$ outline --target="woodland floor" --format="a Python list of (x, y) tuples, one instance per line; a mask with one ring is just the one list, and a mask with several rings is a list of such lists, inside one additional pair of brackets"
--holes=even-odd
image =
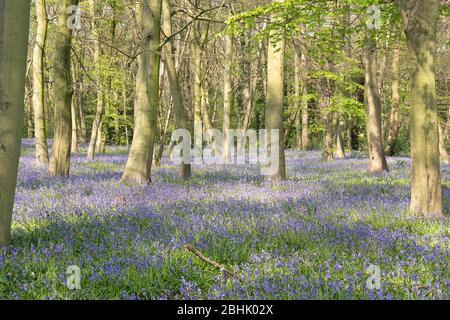
[[(194, 177), (188, 182), (180, 184), (176, 178), (176, 169), (164, 158), (162, 167), (153, 170), (153, 183), (148, 186), (132, 187), (118, 184), (126, 159), (126, 147), (110, 147), (107, 155), (98, 155), (96, 162), (87, 162), (82, 152), (73, 157), (70, 179), (49, 177), (34, 165), (34, 146), (26, 140), (21, 161), (14, 214), (12, 247), (0, 253), (0, 298), (35, 299), (281, 299), (450, 299), (450, 166), (442, 166), (446, 219), (439, 221), (408, 217), (407, 212), (409, 201), (409, 158), (389, 158), (390, 173), (375, 176), (367, 172), (367, 159), (357, 158), (321, 163), (319, 152), (288, 151), (287, 167), (290, 181), (274, 184), (265, 183), (256, 166), (194, 166)], [(243, 277), (244, 282), (222, 277), (219, 270), (203, 262), (183, 247), (188, 244), (194, 246), (208, 257), (225, 265)], [(81, 290), (71, 292), (66, 286), (66, 268), (77, 264), (82, 270)], [(381, 268), (381, 290), (368, 290), (366, 283), (368, 276), (365, 271), (371, 263)]]

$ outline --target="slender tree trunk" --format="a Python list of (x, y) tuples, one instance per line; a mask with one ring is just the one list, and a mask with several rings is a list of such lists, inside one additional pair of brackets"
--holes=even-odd
[(301, 125), (302, 127), (301, 110), (301, 103), (302, 98), (300, 97), (303, 92), (302, 91), (301, 72), (301, 53), (296, 50), (294, 54), (294, 110), (298, 113), (296, 117), (296, 148), (301, 151), (302, 147), (302, 130)]
[(161, 0), (141, 0), (141, 6), (142, 18), (141, 22), (142, 42), (142, 47), (144, 51), (139, 58), (139, 67), (136, 82), (135, 128), (133, 140), (129, 156), (123, 176), (122, 181), (126, 183), (132, 183), (143, 184), (151, 182), (151, 168), (152, 164), (155, 135), (157, 128), (157, 112), (158, 108), (160, 56), (159, 48), (161, 23)]
[[(187, 130), (187, 119), (183, 102), (183, 96), (181, 87), (178, 79), (175, 61), (173, 57), (174, 53), (174, 47), (172, 41), (169, 41), (166, 45), (164, 51), (165, 56), (164, 60), (170, 88), (173, 104), (176, 129), (183, 129)], [(163, 30), (164, 34), (168, 35), (172, 34), (171, 18), (170, 13), (170, 0), (163, 0), (162, 8), (163, 18)], [(178, 173), (179, 178), (184, 179), (190, 178), (191, 174), (191, 164), (181, 162)], [(189, 153), (188, 158), (191, 158)]]
[[(272, 148), (270, 132), (272, 130), (279, 130), (279, 139), (278, 143), (279, 149), (279, 166), (276, 173), (268, 177), (270, 180), (285, 180), (286, 176), (284, 139), (283, 116), (284, 108), (284, 104), (285, 54), (285, 35), (281, 36), (277, 33), (278, 40), (275, 46), (269, 42), (267, 60), (267, 89), (265, 123), (266, 121), (266, 129), (269, 133), (267, 144), (267, 149), (269, 153), (272, 153)], [(274, 0), (274, 2), (284, 2), (284, 0)], [(275, 36), (275, 32), (271, 32), (271, 37)]]
[(201, 36), (198, 30), (200, 27), (199, 23), (196, 23), (195, 31), (193, 37), (193, 56), (194, 86), (193, 117), (194, 115), (194, 150), (195, 158), (200, 158), (202, 153), (202, 141), (203, 129), (201, 109), (202, 99), (202, 53), (203, 49)]
[[(254, 98), (256, 90), (258, 78), (258, 70), (261, 58), (261, 51), (263, 50), (262, 43), (260, 43), (259, 50), (254, 57), (250, 54), (249, 73), (249, 79), (244, 83), (243, 96), (243, 103), (245, 110), (244, 116), (241, 127), (243, 131), (243, 136), (246, 137), (250, 124), (252, 113), (253, 112)], [(238, 151), (240, 152), (245, 145), (246, 141), (238, 141)], [(249, 51), (252, 52), (251, 48), (251, 44), (249, 44), (250, 48)]]
[(223, 91), (224, 101), (223, 126), (224, 139), (222, 155), (224, 161), (227, 164), (231, 163), (231, 148), (234, 148), (234, 141), (231, 141), (230, 131), (231, 129), (231, 119), (233, 99), (232, 86), (233, 88), (232, 75), (233, 51), (233, 37), (231, 33), (228, 33), (225, 37), (225, 50), (224, 73), (224, 93)]
[(296, 129), (296, 146), (298, 150), (307, 150), (308, 146), (308, 110), (307, 87), (307, 75), (306, 68), (305, 57), (304, 53), (296, 51), (294, 57), (295, 78), (294, 83), (294, 87), (295, 103), (294, 108), (297, 112), (295, 125)]
[(390, 123), (388, 137), (387, 141), (386, 154), (393, 156), (396, 150), (394, 149), (398, 134), (399, 126), (399, 110), (400, 104), (399, 81), (399, 67), (400, 47), (400, 43), (397, 41), (394, 45), (392, 59), (391, 71), (392, 77), (392, 82), (391, 86), (392, 94), (392, 102), (390, 118)]
[(160, 166), (161, 160), (164, 153), (164, 148), (167, 142), (169, 130), (169, 125), (172, 115), (173, 108), (173, 104), (171, 104), (167, 113), (166, 121), (165, 122), (164, 127), (161, 131), (160, 138), (160, 143), (156, 153), (154, 157), (154, 162), (155, 166)]
[(94, 62), (96, 69), (96, 76), (97, 98), (97, 104), (95, 117), (92, 125), (91, 136), (87, 154), (87, 160), (94, 160), (96, 147), (98, 138), (99, 131), (101, 135), (101, 127), (102, 119), (104, 111), (104, 99), (102, 87), (102, 81), (101, 54), (100, 36), (99, 31), (97, 27), (96, 16), (96, 11), (95, 4), (94, 0), (90, 0), (89, 3), (91, 13), (93, 30), (92, 29), (92, 33), (94, 38)]
[(128, 121), (128, 114), (127, 116), (128, 108), (127, 87), (126, 82), (127, 84), (127, 78), (124, 74), (122, 85), (122, 94), (123, 112), (123, 116), (125, 135), (125, 141), (127, 146), (129, 146), (129, 140)]
[(12, 215), (20, 154), (23, 123), (25, 77), (27, 62), (27, 49), (30, 9), (30, 1), (24, 0), (2, 1), (0, 3), (0, 247), (9, 246)]
[(49, 168), (49, 174), (53, 175), (68, 176), (70, 171), (71, 141), (72, 122), (71, 111), (71, 103), (73, 91), (71, 84), (71, 49), (72, 31), (68, 26), (67, 22), (69, 17), (68, 8), (72, 5), (78, 5), (78, 0), (64, 0), (59, 4), (58, 32), (55, 44), (54, 75), (54, 84), (55, 106), (54, 114), (55, 128), (52, 155)]
[(350, 115), (347, 124), (347, 140), (348, 148), (350, 155), (351, 158), (353, 154), (353, 138), (352, 134), (353, 126), (353, 120), (351, 116)]
[(379, 95), (377, 77), (377, 72), (376, 41), (373, 35), (369, 33), (366, 38), (367, 44), (365, 55), (365, 66), (366, 70), (365, 83), (365, 94), (366, 116), (367, 135), (369, 154), (369, 170), (372, 172), (378, 172), (387, 171), (388, 168), (383, 146), (383, 142), (381, 124), (381, 103)]
[(329, 110), (331, 93), (330, 91), (329, 85), (325, 84), (328, 80), (322, 80), (322, 84), (320, 87), (321, 96), (319, 100), (319, 104), (322, 118), (322, 122), (324, 129), (321, 156), (322, 161), (329, 162), (333, 160), (333, 120), (334, 116), (332, 111)]
[(36, 161), (37, 165), (48, 166), (49, 162), (49, 158), (47, 140), (44, 101), (44, 54), (47, 35), (47, 23), (46, 0), (36, 0), (37, 26), (37, 31), (35, 44), (33, 52), (33, 99), (34, 115), (35, 119), (34, 123), (35, 127), (36, 151)]
[(72, 154), (73, 153), (77, 153), (78, 151), (78, 142), (77, 123), (77, 111), (76, 100), (74, 96), (72, 98), (71, 108), (72, 124), (71, 149)]
[(343, 135), (343, 129), (345, 126), (345, 124), (339, 116), (337, 116), (335, 122), (335, 129), (336, 153), (336, 157), (337, 159), (341, 159), (345, 158), (344, 142)]
[(79, 85), (78, 96), (78, 109), (79, 115), (78, 117), (80, 121), (80, 134), (81, 142), (83, 143), (87, 143), (87, 135), (86, 122), (85, 115), (83, 110), (84, 106), (83, 92), (84, 88), (83, 83), (83, 77), (81, 77)]
[(436, 72), (435, 68), (437, 23), (439, 18), (440, 0), (421, 0), (411, 1), (397, 0), (404, 22), (412, 69), (411, 86), (411, 167), (412, 175), (411, 198), (411, 212), (431, 216), (443, 216), (441, 177), (440, 176), (439, 145), (438, 122), (436, 95)]
[(445, 139), (444, 130), (445, 132), (444, 126), (443, 124), (439, 124), (438, 128), (439, 130), (439, 149), (441, 162), (445, 164), (450, 164), (449, 156), (448, 155), (445, 145)]
[(303, 94), (301, 113), (302, 122), (301, 127), (302, 125), (301, 143), (302, 141), (301, 149), (304, 151), (308, 150), (309, 146), (309, 138), (308, 134), (309, 120), (308, 100), (307, 95), (308, 95), (307, 88), (307, 83), (305, 82), (303, 86), (303, 91), (302, 96)]
[(208, 130), (213, 128), (212, 122), (209, 113), (210, 102), (209, 91), (209, 85), (208, 80), (206, 75), (205, 78), (202, 82), (201, 90), (202, 92), (202, 96), (201, 111), (204, 128), (204, 130)]
[(76, 89), (74, 94), (75, 108), (76, 115), (75, 118), (76, 123), (77, 141), (78, 142), (84, 143), (82, 134), (81, 129), (81, 117), (80, 119), (81, 112), (80, 110), (82, 101), (81, 97), (82, 93), (80, 92), (81, 86), (81, 82), (83, 81), (79, 71), (78, 72), (79, 78), (76, 85)]

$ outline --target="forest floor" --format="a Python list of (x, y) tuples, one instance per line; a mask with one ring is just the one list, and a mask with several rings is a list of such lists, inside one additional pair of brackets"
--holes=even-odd
[[(390, 173), (374, 175), (367, 172), (367, 159), (348, 159), (321, 164), (319, 152), (287, 151), (288, 181), (274, 184), (267, 183), (260, 175), (257, 166), (195, 166), (192, 180), (180, 184), (176, 178), (176, 169), (164, 158), (162, 167), (153, 170), (153, 183), (147, 186), (131, 187), (119, 183), (126, 159), (126, 148), (114, 147), (93, 162), (86, 161), (83, 152), (72, 157), (71, 178), (52, 178), (34, 165), (34, 147), (28, 142), (23, 146), (13, 223), (12, 247), (0, 253), (0, 298), (43, 299), (285, 299), (450, 299), (450, 166), (442, 167), (446, 216), (443, 221), (412, 218), (407, 213), (409, 202), (409, 158), (389, 158)], [(225, 265), (243, 278), (243, 282), (222, 276), (221, 272), (186, 250), (184, 245), (192, 245), (206, 256)], [(72, 291), (66, 287), (66, 270), (71, 264), (81, 267), (81, 290)], [(367, 270), (371, 264), (381, 269), (381, 289), (369, 289)]]

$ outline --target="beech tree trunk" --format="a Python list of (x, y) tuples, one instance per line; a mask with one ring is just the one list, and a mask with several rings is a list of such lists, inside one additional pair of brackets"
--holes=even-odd
[(378, 89), (377, 72), (376, 41), (373, 35), (369, 33), (366, 38), (367, 44), (365, 55), (365, 66), (366, 70), (365, 83), (365, 94), (366, 116), (366, 123), (369, 154), (369, 170), (372, 172), (378, 172), (387, 171), (388, 168), (383, 146), (383, 141), (381, 123), (381, 102)]
[(333, 119), (334, 117), (333, 112), (329, 111), (331, 93), (330, 90), (329, 85), (325, 85), (326, 80), (322, 80), (322, 85), (319, 87), (321, 92), (321, 96), (319, 100), (319, 105), (322, 118), (322, 123), (324, 128), (322, 148), (321, 153), (321, 157), (322, 161), (329, 162), (333, 160)]
[(72, 31), (68, 24), (68, 17), (69, 19), (68, 8), (72, 5), (78, 5), (78, 0), (62, 0), (58, 9), (59, 14), (57, 30), (57, 38), (55, 42), (54, 77), (54, 98), (55, 102), (54, 111), (54, 120), (55, 124), (54, 133), (54, 140), (52, 150), (52, 156), (49, 168), (49, 174), (54, 175), (65, 176), (69, 175), (70, 167), (71, 145), (72, 123), (71, 110), (72, 96), (73, 92), (71, 82), (71, 49)]
[(224, 140), (223, 147), (223, 151), (222, 157), (226, 164), (231, 163), (231, 148), (234, 148), (234, 141), (230, 141), (229, 144), (231, 125), (231, 118), (233, 99), (232, 89), (233, 85), (232, 80), (232, 72), (233, 50), (233, 38), (231, 34), (227, 34), (225, 37), (225, 45), (224, 86), (224, 90), (223, 94), (224, 98), (223, 126)]
[(32, 97), (34, 112), (35, 140), (36, 148), (36, 161), (37, 165), (48, 166), (49, 162), (49, 158), (47, 140), (44, 101), (44, 53), (47, 36), (47, 23), (46, 0), (36, 0), (37, 28), (36, 38), (33, 53), (33, 99)]
[(436, 45), (437, 23), (439, 18), (440, 0), (418, 0), (412, 1), (396, 0), (402, 14), (410, 57), (410, 65), (412, 66), (411, 85), (411, 167), (412, 174), (411, 189), (411, 212), (428, 216), (435, 216), (442, 217), (443, 213), (439, 153), (439, 145), (438, 120), (436, 96), (436, 72), (435, 68), (436, 58)]
[(162, 0), (141, 0), (141, 15), (142, 49), (144, 50), (139, 57), (139, 67), (136, 82), (135, 126), (134, 135), (128, 159), (124, 173), (122, 177), (122, 182), (128, 183), (143, 184), (151, 182), (151, 172), (155, 135), (157, 128), (157, 115), (159, 96), (160, 44), (161, 18)]
[[(175, 60), (173, 56), (175, 53), (172, 41), (169, 41), (166, 45), (164, 51), (164, 58), (173, 104), (175, 123), (176, 129), (188, 129), (186, 116), (183, 101), (183, 96), (178, 78)], [(163, 22), (162, 27), (164, 34), (168, 35), (172, 35), (172, 30), (170, 10), (170, 0), (163, 0), (162, 7)], [(178, 173), (179, 179), (188, 179), (191, 175), (191, 164), (182, 162), (179, 167)], [(189, 153), (187, 157), (191, 158)], [(187, 151), (190, 153), (190, 149)]]
[[(194, 90), (193, 112), (194, 120), (194, 152), (196, 158), (201, 158), (202, 154), (202, 137), (203, 133), (202, 114), (202, 79), (203, 81), (202, 72), (202, 59), (204, 46), (208, 31), (207, 27), (202, 33), (199, 29), (202, 27), (199, 22), (195, 22), (195, 29), (193, 35), (193, 56)], [(185, 83), (189, 81), (188, 78)]]
[(439, 146), (440, 158), (443, 164), (450, 164), (449, 156), (446, 149), (445, 144), (445, 136), (444, 132), (445, 132), (444, 126), (443, 124), (439, 124), (438, 128), (439, 130)]
[(399, 110), (400, 104), (399, 81), (399, 67), (400, 47), (400, 43), (397, 41), (394, 45), (392, 57), (391, 74), (392, 74), (391, 79), (392, 100), (389, 131), (387, 141), (386, 154), (390, 156), (394, 155), (395, 151), (394, 147), (398, 136), (399, 124)]
[[(267, 144), (267, 149), (270, 154), (271, 152), (271, 146), (270, 130), (279, 130), (279, 156), (279, 166), (276, 173), (268, 177), (270, 180), (285, 180), (286, 176), (284, 140), (284, 134), (283, 119), (284, 105), (285, 57), (285, 35), (276, 34), (277, 38), (277, 42), (274, 44), (269, 40), (267, 62), (267, 84), (266, 107), (265, 119), (266, 129), (269, 133)], [(271, 38), (275, 36), (275, 32), (271, 31)], [(274, 0), (274, 2), (284, 2), (284, 0)]]
[(101, 135), (101, 127), (102, 119), (104, 111), (104, 99), (102, 87), (102, 79), (101, 60), (100, 62), (101, 54), (100, 34), (97, 27), (95, 1), (94, 0), (90, 0), (89, 3), (91, 13), (92, 23), (92, 35), (94, 39), (94, 61), (96, 72), (97, 101), (95, 117), (92, 125), (91, 136), (87, 154), (87, 160), (94, 160), (97, 143), (99, 132)]
[(25, 77), (27, 61), (27, 53), (30, 7), (30, 0), (1, 0), (0, 5), (0, 247), (7, 246), (10, 242), (11, 223), (21, 146), (21, 141), (23, 125), (24, 105)]

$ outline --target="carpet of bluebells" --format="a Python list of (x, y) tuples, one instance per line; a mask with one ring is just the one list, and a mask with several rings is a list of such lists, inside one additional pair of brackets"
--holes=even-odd
[[(47, 177), (45, 170), (35, 166), (33, 145), (28, 141), (24, 146), (20, 167), (13, 221), (12, 246), (0, 252), (0, 298), (15, 299), (450, 299), (450, 166), (442, 166), (446, 216), (445, 220), (429, 220), (409, 216), (409, 158), (389, 158), (390, 173), (374, 175), (367, 172), (367, 158), (358, 157), (321, 164), (319, 152), (287, 151), (288, 182), (269, 183), (260, 176), (259, 168), (253, 165), (235, 166), (195, 166), (193, 179), (180, 183), (176, 176), (176, 169), (167, 158), (153, 172), (153, 183), (147, 186), (128, 186), (118, 183), (127, 158), (125, 148), (111, 147), (106, 155), (99, 155), (94, 163), (86, 161), (83, 153), (73, 155), (70, 178)], [(188, 244), (243, 277), (244, 281), (224, 276), (220, 271), (200, 260), (183, 247)], [(73, 291), (66, 287), (66, 270), (69, 265), (78, 265), (82, 271), (81, 289)], [(371, 264), (381, 268), (381, 289), (369, 289), (367, 269)]]

